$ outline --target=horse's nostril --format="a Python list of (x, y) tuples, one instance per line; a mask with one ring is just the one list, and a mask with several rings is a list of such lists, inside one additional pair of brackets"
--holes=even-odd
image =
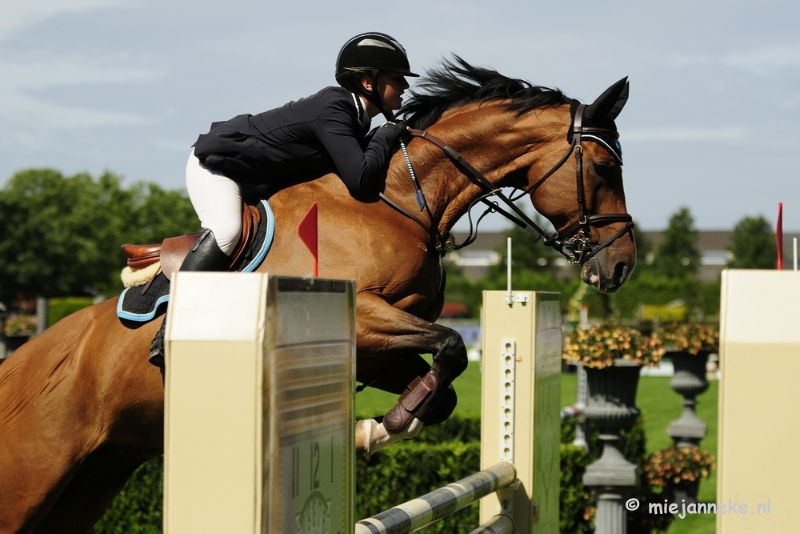
[(615, 265), (614, 274), (614, 281), (618, 284), (622, 284), (626, 280), (628, 273), (628, 264), (625, 262), (619, 262)]

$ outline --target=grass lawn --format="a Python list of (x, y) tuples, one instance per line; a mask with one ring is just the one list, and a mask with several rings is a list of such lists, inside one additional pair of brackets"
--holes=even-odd
[[(645, 416), (646, 446), (648, 453), (671, 446), (672, 440), (665, 432), (670, 423), (679, 417), (682, 411), (681, 397), (669, 387), (670, 377), (641, 377), (636, 402)], [(467, 415), (480, 414), (481, 371), (479, 362), (470, 362), (468, 368), (454, 383), (459, 399), (456, 414)], [(708, 435), (701, 443), (701, 447), (717, 456), (717, 413), (718, 381), (711, 381), (709, 389), (698, 398), (697, 415), (708, 424)], [(396, 403), (397, 396), (368, 388), (356, 396), (356, 411), (359, 418), (382, 415)], [(715, 515), (687, 515), (685, 519), (676, 518), (669, 529), (668, 534), (706, 534), (715, 532)], [(561, 406), (573, 405), (576, 397), (576, 374), (562, 374)], [(712, 471), (710, 478), (701, 481), (699, 495), (700, 501), (713, 502), (716, 498), (716, 471)]]

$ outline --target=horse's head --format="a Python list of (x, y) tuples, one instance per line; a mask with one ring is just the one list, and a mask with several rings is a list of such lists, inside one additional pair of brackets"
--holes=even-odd
[[(622, 158), (615, 121), (628, 97), (627, 78), (617, 82), (588, 107), (568, 98), (559, 91), (508, 78), (492, 70), (474, 67), (456, 56), (456, 63), (445, 62), (443, 69), (431, 71), (422, 81), (403, 110), (410, 125), (428, 132), (415, 132), (443, 148), (445, 156), (427, 144), (415, 143), (411, 159), (430, 170), (435, 179), (424, 184), (430, 202), (435, 197), (438, 203), (429, 207), (430, 217), (442, 236), (477, 202), (491, 202), (490, 197), (496, 197), (501, 210), (573, 262), (582, 264), (582, 279), (602, 292), (614, 292), (628, 279), (636, 261), (636, 251), (632, 233), (632, 221), (626, 210), (621, 168)], [(514, 187), (529, 194), (535, 209), (550, 221), (558, 232), (550, 236), (502, 194), (500, 187)], [(390, 176), (404, 175), (401, 165), (397, 165)]]
[(614, 121), (628, 99), (628, 81), (624, 79), (613, 85), (587, 107), (573, 102), (570, 106), (570, 126), (561, 129), (558, 135), (561, 139), (547, 147), (551, 157), (539, 158), (527, 169), (525, 190), (529, 192), (534, 207), (552, 223), (557, 230), (553, 245), (574, 262), (582, 264), (582, 280), (603, 292), (615, 292), (628, 278), (636, 263), (636, 250), (633, 238), (631, 217), (627, 214), (622, 176), (622, 154)]

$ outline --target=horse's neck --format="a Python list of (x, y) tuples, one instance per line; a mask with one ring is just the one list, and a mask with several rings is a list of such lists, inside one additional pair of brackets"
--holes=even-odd
[[(462, 109), (449, 112), (427, 130), (453, 148), (496, 187), (511, 186), (524, 187), (525, 172), (510, 184), (510, 177), (520, 175), (540, 159), (549, 157), (555, 150), (547, 150), (548, 145), (562, 146), (568, 113), (558, 109), (544, 109), (517, 117), (515, 112), (509, 112), (500, 103), (484, 103), (466, 106)], [(436, 227), (441, 235), (451, 230), (456, 221), (464, 215), (473, 201), (485, 192), (474, 184), (448, 157), (443, 151), (432, 143), (419, 139), (409, 147), (410, 155), (428, 203), (432, 220), (431, 225)], [(407, 167), (402, 163), (400, 168), (394, 167), (395, 180), (409, 180)], [(400, 189), (408, 192), (408, 185)]]

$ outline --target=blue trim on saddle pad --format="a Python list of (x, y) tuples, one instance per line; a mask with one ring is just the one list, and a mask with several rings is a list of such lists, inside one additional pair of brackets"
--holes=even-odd
[[(169, 290), (170, 284), (163, 272), (159, 272), (148, 287), (146, 295), (136, 294), (136, 290), (140, 290), (142, 286), (126, 288), (120, 295), (117, 306), (117, 316), (121, 319), (136, 322), (149, 322), (159, 314), (159, 307), (169, 302)], [(264, 217), (264, 227), (259, 229), (259, 233), (264, 231), (264, 237), (257, 251), (252, 255), (252, 259), (236, 271), (245, 273), (255, 271), (262, 263), (270, 249), (274, 238), (275, 226), (274, 214), (268, 202), (263, 198), (260, 202)]]
[[(167, 303), (169, 300), (169, 284), (167, 280), (166, 289), (167, 293), (158, 297), (149, 312), (145, 313), (137, 313), (126, 311), (122, 308), (125, 302), (127, 292), (132, 289), (135, 290), (139, 288), (137, 287), (126, 288), (121, 294), (118, 301), (117, 310), (117, 316), (121, 319), (137, 322), (148, 322), (156, 316), (161, 305)], [(160, 272), (158, 276), (162, 276), (164, 274)]]
[(266, 234), (261, 247), (253, 259), (244, 268), (240, 269), (240, 272), (252, 272), (262, 263), (270, 248), (273, 241), (275, 228), (275, 218), (270, 206), (266, 199), (262, 199), (261, 202), (266, 214)]

